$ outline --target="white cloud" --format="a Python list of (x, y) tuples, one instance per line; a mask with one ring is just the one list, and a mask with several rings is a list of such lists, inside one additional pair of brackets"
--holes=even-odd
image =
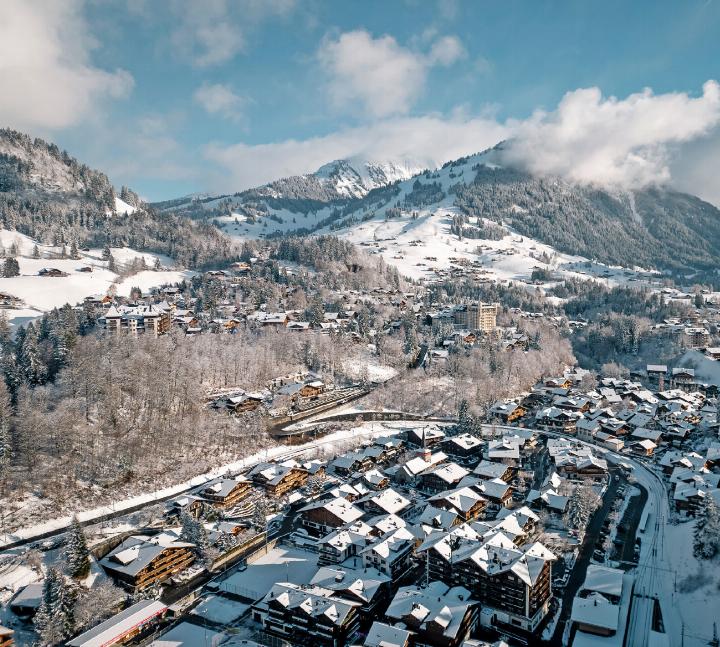
[(41, 2), (37, 0), (2, 0), (0, 6), (0, 123), (22, 129), (61, 129), (81, 122), (97, 109), (98, 103), (106, 99), (127, 97), (133, 86), (133, 77), (124, 70), (107, 71), (94, 66), (90, 59), (90, 52), (97, 46), (82, 15), (82, 3), (78, 0), (58, 0), (51, 2)]
[(460, 40), (454, 36), (446, 36), (437, 40), (432, 46), (429, 55), (429, 62), (444, 66), (448, 66), (460, 59), (466, 57), (466, 51)]
[(695, 98), (683, 93), (654, 94), (648, 89), (621, 99), (613, 97), (603, 98), (598, 88), (579, 89), (565, 95), (553, 112), (536, 111), (527, 121), (509, 123), (514, 137), (504, 156), (507, 161), (524, 167), (533, 173), (559, 175), (574, 181), (636, 188), (657, 183), (671, 182), (671, 157), (678, 147), (706, 135), (720, 120), (720, 87), (714, 80), (704, 83), (702, 95)]
[(428, 70), (435, 65), (447, 66), (464, 55), (464, 48), (455, 36), (447, 36), (435, 41), (428, 54), (419, 53), (400, 45), (392, 36), (386, 35), (375, 38), (364, 29), (343, 33), (337, 39), (326, 38), (316, 54), (328, 77), (328, 89), (331, 101), (336, 108), (354, 108), (359, 105), (365, 113), (374, 118), (382, 118), (400, 114), (407, 114), (424, 89)]
[(215, 84), (203, 83), (195, 92), (193, 96), (194, 100), (206, 110), (210, 115), (219, 115), (236, 122), (242, 118), (242, 110), (245, 103), (245, 99), (233, 92), (229, 85), (225, 84)]
[(372, 125), (347, 129), (324, 136), (303, 140), (287, 140), (282, 142), (254, 145), (241, 143), (229, 146), (215, 144), (205, 147), (205, 157), (218, 165), (221, 170), (212, 180), (214, 191), (235, 191), (260, 185), (281, 177), (312, 172), (324, 164), (335, 159), (355, 157), (373, 161), (405, 161), (428, 167), (434, 167), (446, 161), (479, 151), (495, 144), (507, 135), (505, 127), (491, 119), (480, 117), (453, 117), (449, 119), (437, 116), (381, 120)]
[[(268, 17), (288, 14), (294, 7), (294, 0), (215, 0), (206, 0), (199, 2), (192, 0), (175, 0), (171, 6), (174, 17), (174, 27), (171, 34), (171, 42), (174, 48), (198, 67), (209, 67), (227, 62), (248, 48), (247, 33), (251, 27)], [(161, 8), (164, 15), (166, 4), (156, 5)]]
[(556, 109), (550, 112), (536, 111), (528, 120), (510, 120), (503, 123), (489, 116), (475, 115), (459, 110), (450, 116), (396, 117), (314, 138), (255, 145), (241, 143), (228, 146), (216, 144), (205, 147), (205, 156), (222, 170), (212, 180), (215, 190), (238, 190), (255, 186), (284, 176), (312, 172), (332, 159), (356, 157), (376, 161), (407, 161), (429, 167), (490, 147), (502, 140), (509, 140), (504, 152), (504, 161), (538, 174), (558, 175), (572, 181), (637, 188), (653, 184), (669, 184), (720, 204), (720, 193), (715, 176), (720, 159), (720, 85), (709, 80), (703, 87), (702, 95), (694, 97), (684, 93), (653, 94), (649, 89), (622, 99), (603, 98), (598, 88), (582, 89), (566, 94)]

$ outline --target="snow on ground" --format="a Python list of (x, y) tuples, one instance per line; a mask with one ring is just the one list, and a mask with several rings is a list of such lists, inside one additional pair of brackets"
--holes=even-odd
[[(131, 276), (117, 284), (117, 296), (129, 296), (130, 292), (133, 287), (139, 287), (144, 294), (152, 288), (166, 283), (170, 284), (179, 283), (194, 276), (195, 272), (187, 270), (175, 270), (160, 272), (149, 270), (145, 270)], [(159, 284), (159, 279), (163, 280)]]
[(134, 213), (137, 209), (137, 208), (127, 203), (118, 197), (115, 197), (115, 212), (119, 215), (130, 215)]
[[(75, 306), (89, 296), (106, 294), (118, 279), (118, 275), (107, 269), (107, 261), (102, 260), (102, 249), (91, 249), (79, 252), (80, 259), (60, 258), (60, 248), (37, 244), (40, 258), (32, 258), (36, 243), (33, 239), (14, 231), (0, 230), (0, 242), (7, 251), (15, 243), (20, 254), (18, 261), (21, 276), (0, 279), (0, 292), (19, 298), (24, 303), (15, 308), (3, 309), (9, 320), (15, 326), (24, 324), (38, 317), (44, 312), (68, 303)], [(161, 285), (177, 283), (194, 275), (192, 271), (173, 269), (164, 271), (144, 270), (121, 281), (116, 288), (119, 295), (128, 296), (132, 286), (140, 287), (144, 292)], [(130, 248), (110, 248), (118, 269), (123, 270), (129, 267), (134, 259), (143, 258), (148, 267), (152, 268), (158, 259), (163, 268), (174, 268), (175, 262), (168, 256), (140, 252)], [(39, 277), (38, 272), (44, 268), (54, 268), (69, 275), (61, 277)], [(92, 272), (81, 272), (80, 268), (92, 267)]]
[(692, 553), (693, 537), (695, 521), (672, 526), (668, 524), (665, 528), (665, 554), (668, 559), (667, 567), (676, 573), (678, 591), (673, 594), (673, 606), (678, 610), (685, 628), (685, 647), (693, 647), (708, 644), (713, 635), (713, 623), (720, 619), (720, 559), (710, 560), (697, 560)]
[(365, 377), (372, 382), (383, 383), (397, 375), (397, 370), (390, 366), (377, 364), (376, 362), (362, 360), (361, 362), (357, 358), (343, 363), (343, 369), (348, 375), (354, 379), (361, 379)]
[[(91, 509), (77, 510), (77, 518), (82, 522), (102, 519), (105, 515), (112, 515), (144, 505), (165, 500), (220, 476), (238, 473), (261, 462), (273, 459), (296, 456), (304, 452), (315, 451), (321, 448), (327, 451), (332, 451), (333, 446), (351, 443), (358, 445), (376, 436), (398, 434), (402, 425), (409, 426), (416, 423), (404, 423), (400, 421), (394, 424), (370, 423), (350, 428), (343, 429), (307, 443), (290, 448), (284, 445), (279, 445), (261, 450), (255, 454), (222, 466), (184, 482), (102, 506)], [(19, 540), (35, 538), (45, 533), (68, 528), (73, 520), (71, 514), (62, 517), (47, 519), (39, 523), (12, 530), (5, 528), (0, 535), (0, 548)], [(43, 501), (35, 501), (35, 507), (31, 497), (22, 509), (26, 518), (32, 517), (33, 508), (42, 505)]]
[(289, 582), (300, 585), (308, 584), (317, 571), (318, 553), (285, 546), (277, 546), (258, 559), (248, 565), (246, 570), (236, 572), (218, 585), (220, 590), (254, 600), (264, 597), (276, 582)]

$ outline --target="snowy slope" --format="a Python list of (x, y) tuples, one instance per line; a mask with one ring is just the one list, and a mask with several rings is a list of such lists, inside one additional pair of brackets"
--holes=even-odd
[[(274, 210), (272, 218), (252, 218), (235, 211), (216, 220), (227, 234), (239, 240), (264, 237), (271, 233), (290, 234), (302, 228), (317, 235), (332, 233), (361, 246), (372, 254), (378, 254), (389, 264), (395, 266), (408, 278), (426, 281), (439, 280), (450, 270), (465, 262), (473, 264), (472, 274), (479, 281), (528, 281), (534, 268), (550, 269), (559, 280), (566, 276), (593, 277), (611, 286), (637, 278), (638, 272), (592, 262), (583, 257), (559, 253), (550, 246), (528, 237), (519, 235), (508, 225), (501, 226), (506, 234), (502, 240), (462, 239), (451, 233), (452, 218), (462, 213), (454, 204), (453, 187), (459, 182), (472, 180), (479, 164), (497, 168), (493, 155), (477, 154), (397, 184), (395, 192), (387, 196), (383, 191), (374, 200), (376, 192), (366, 195), (359, 210), (344, 217), (332, 218), (336, 207), (332, 205), (304, 214), (297, 214), (284, 209)], [(425, 184), (435, 183), (440, 186), (443, 197), (426, 206), (400, 207), (399, 218), (397, 206), (413, 200), (414, 185), (418, 180)], [(507, 216), (521, 211), (522, 207), (513, 204)], [(323, 225), (329, 218), (333, 224)]]
[[(128, 296), (132, 287), (139, 287), (144, 291), (166, 284), (174, 284), (192, 276), (194, 272), (170, 268), (174, 267), (174, 261), (167, 257), (141, 252), (128, 248), (110, 248), (120, 272), (131, 264), (134, 258), (144, 258), (148, 267), (153, 267), (157, 258), (163, 268), (159, 271), (145, 270), (121, 280), (118, 274), (109, 270), (107, 261), (102, 260), (102, 249), (93, 249), (79, 252), (80, 259), (62, 259), (58, 248), (37, 244), (40, 258), (31, 258), (37, 242), (17, 232), (0, 230), (0, 242), (7, 251), (14, 243), (18, 250), (19, 277), (0, 278), (0, 293), (14, 296), (22, 301), (21, 305), (3, 310), (13, 325), (22, 324), (39, 316), (44, 312), (68, 303), (74, 305), (93, 295), (104, 295), (113, 287), (119, 296)], [(61, 277), (39, 277), (38, 272), (44, 268), (56, 268), (68, 275)], [(82, 267), (91, 267), (93, 272), (79, 272)]]

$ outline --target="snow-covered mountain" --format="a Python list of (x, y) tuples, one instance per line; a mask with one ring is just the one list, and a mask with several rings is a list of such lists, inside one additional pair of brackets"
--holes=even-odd
[(152, 205), (161, 210), (187, 214), (194, 217), (209, 217), (224, 216), (232, 212), (239, 212), (244, 215), (260, 218), (284, 209), (294, 213), (308, 213), (329, 205), (336, 205), (363, 198), (372, 191), (412, 177), (422, 172), (425, 167), (411, 160), (378, 162), (359, 159), (346, 159), (329, 162), (313, 173), (282, 178), (259, 187), (228, 195), (195, 195), (158, 203)]
[[(575, 184), (556, 176), (537, 176), (504, 163), (503, 144), (492, 149), (454, 161), (403, 180), (387, 183), (395, 174), (411, 173), (412, 167), (384, 168), (381, 176), (376, 165), (357, 166), (346, 162), (333, 162), (312, 175), (284, 179), (240, 194), (194, 203), (194, 216), (210, 218), (231, 236), (241, 239), (291, 234), (299, 235), (335, 233), (361, 244), (399, 235), (393, 228), (398, 223), (404, 233), (414, 231), (431, 236), (447, 235), (451, 240), (477, 246), (505, 235), (529, 238), (559, 253), (615, 266), (710, 272), (720, 263), (720, 210), (691, 195), (660, 187), (631, 191)], [(419, 232), (420, 223), (433, 221), (438, 226)], [(373, 181), (381, 185), (370, 189)]]
[(422, 172), (425, 169), (409, 161), (379, 163), (361, 160), (336, 160), (321, 167), (313, 175), (323, 182), (333, 187), (339, 196), (351, 198), (363, 198), (369, 191), (400, 181), (405, 180)]

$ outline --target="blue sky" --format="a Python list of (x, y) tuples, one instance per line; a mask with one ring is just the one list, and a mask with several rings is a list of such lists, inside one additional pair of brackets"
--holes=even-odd
[[(432, 164), (481, 149), (519, 131), (536, 148), (522, 157), (533, 169), (557, 162), (538, 155), (537, 150), (579, 128), (606, 134), (553, 152), (566, 159), (594, 159), (579, 179), (602, 180), (631, 175), (634, 182), (669, 181), (715, 199), (706, 165), (718, 161), (717, 123), (720, 113), (715, 89), (702, 85), (720, 76), (720, 3), (710, 0), (621, 2), (463, 1), (327, 2), (318, 0), (156, 1), (8, 0), (0, 4), (0, 123), (51, 139), (85, 162), (107, 171), (116, 184), (128, 184), (150, 199), (165, 199), (197, 191), (235, 191), (290, 173), (309, 172), (335, 157), (394, 158)], [(623, 148), (624, 129), (642, 130), (649, 119), (658, 126)], [(562, 111), (562, 100), (570, 92), (578, 109)], [(599, 88), (599, 96), (571, 94), (583, 88)], [(617, 143), (613, 150), (597, 151), (609, 138)], [(637, 99), (644, 88), (652, 88), (652, 100)]]

